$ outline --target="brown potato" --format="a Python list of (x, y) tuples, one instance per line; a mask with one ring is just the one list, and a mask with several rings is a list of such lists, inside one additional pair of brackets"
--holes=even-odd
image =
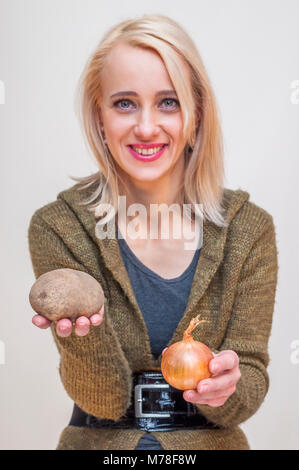
[(104, 294), (101, 286), (98, 281), (88, 274), (84, 272), (67, 268), (63, 268), (48, 272), (40, 276), (33, 285), (29, 294), (29, 301), (34, 311), (52, 321), (57, 321), (63, 318), (69, 318), (73, 321), (80, 316), (84, 316), (89, 317), (94, 314), (99, 312), (104, 302)]

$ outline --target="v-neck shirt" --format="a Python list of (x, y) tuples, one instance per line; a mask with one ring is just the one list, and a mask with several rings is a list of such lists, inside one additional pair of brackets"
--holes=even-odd
[(157, 358), (165, 347), (166, 347), (185, 311), (191, 288), (193, 279), (200, 253), (199, 247), (197, 248), (190, 264), (181, 275), (175, 278), (165, 279), (144, 265), (137, 257), (131, 249), (124, 238), (118, 237), (121, 254), (139, 307), (141, 311), (147, 327), (153, 356)]

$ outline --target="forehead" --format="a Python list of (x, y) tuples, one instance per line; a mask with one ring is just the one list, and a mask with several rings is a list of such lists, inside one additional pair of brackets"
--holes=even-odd
[(151, 49), (145, 49), (140, 47), (136, 47), (126, 44), (118, 44), (110, 51), (106, 58), (104, 67), (101, 76), (102, 90), (108, 92), (112, 91), (116, 92), (120, 90), (131, 90), (136, 88), (137, 92), (145, 89), (152, 90), (167, 88), (173, 88), (168, 72), (163, 61), (157, 52)]

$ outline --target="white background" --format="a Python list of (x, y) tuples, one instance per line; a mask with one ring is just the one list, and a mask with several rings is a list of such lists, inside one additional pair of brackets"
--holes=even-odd
[[(299, 449), (299, 391), (298, 242), (298, 149), (299, 93), (291, 99), (293, 82), (299, 79), (299, 0), (199, 0), (193, 1), (171, 0), (132, 1), (66, 0), (0, 0), (0, 78), (5, 86), (5, 104), (0, 104), (1, 206), (1, 306), (0, 339), (5, 348), (5, 363), (0, 365), (0, 449), (55, 449), (60, 433), (70, 419), (72, 404), (59, 379), (57, 350), (49, 330), (40, 330), (31, 324), (32, 311), (27, 299), (34, 277), (28, 250), (27, 231), (31, 216), (36, 209), (55, 199), (58, 192), (74, 184), (69, 175), (82, 176), (97, 170), (94, 161), (87, 149), (74, 110), (74, 94), (77, 81), (87, 58), (108, 28), (122, 20), (146, 13), (163, 13), (180, 22), (197, 44), (211, 80), (219, 104), (225, 142), (226, 188), (248, 190), (252, 201), (272, 214), (276, 226), (279, 255), (279, 280), (270, 345), (270, 390), (258, 412), (242, 425), (252, 449)], [(298, 354), (291, 346), (296, 339)]]

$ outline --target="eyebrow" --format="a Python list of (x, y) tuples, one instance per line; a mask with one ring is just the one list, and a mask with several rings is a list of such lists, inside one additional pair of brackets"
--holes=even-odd
[[(118, 96), (138, 96), (138, 93), (137, 93), (133, 91), (121, 91), (116, 93), (115, 93), (110, 96), (111, 99)], [(162, 90), (158, 91), (155, 95), (156, 97), (159, 96), (170, 95), (177, 96), (177, 94), (175, 90), (169, 89), (171, 90)]]

